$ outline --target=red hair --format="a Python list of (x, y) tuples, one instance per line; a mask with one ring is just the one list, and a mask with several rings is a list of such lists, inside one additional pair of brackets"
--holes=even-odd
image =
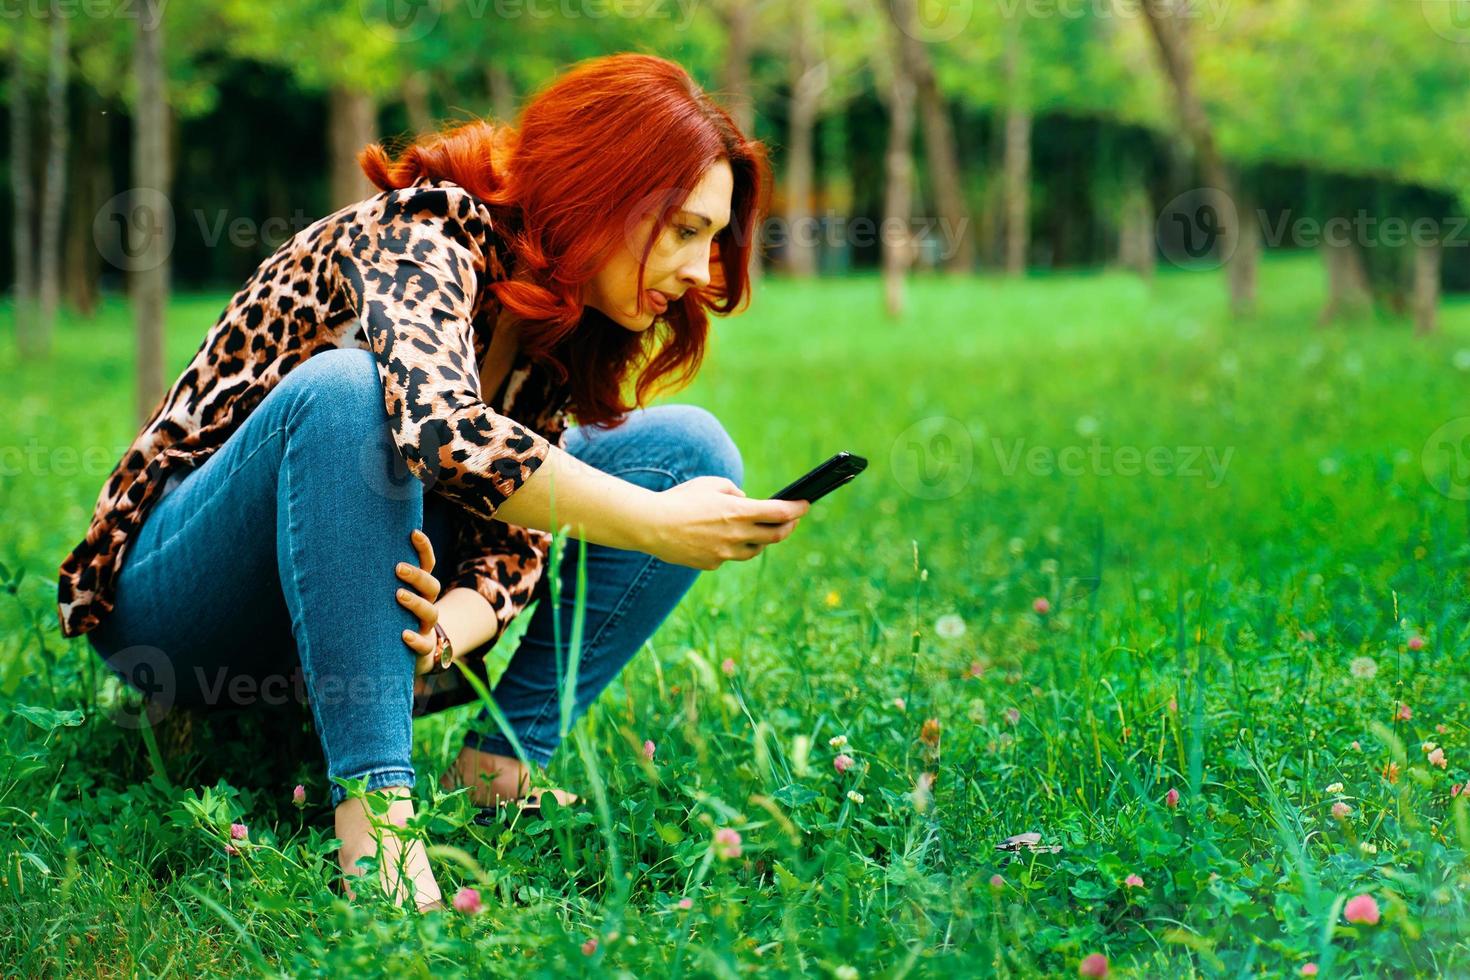
[[(613, 426), (651, 394), (688, 384), (703, 359), (710, 311), (726, 316), (748, 303), (749, 265), (756, 229), (767, 213), (772, 175), (764, 144), (746, 138), (726, 111), (712, 101), (681, 66), (653, 55), (622, 53), (581, 61), (537, 92), (520, 113), (517, 130), (482, 119), (416, 138), (394, 161), (378, 142), (367, 146), (357, 157), (368, 178), (382, 190), (406, 187), (423, 176), (455, 182), (491, 206), (514, 266), (509, 277), (490, 284), (502, 307), (526, 322), (519, 341), (526, 354), (552, 368), (561, 383), (570, 380), (571, 410), (579, 424)], [(639, 294), (648, 253), (705, 171), (720, 158), (728, 161), (734, 176), (730, 223), (712, 242), (709, 286), (686, 291), (647, 332), (630, 331), (580, 301), (581, 289), (650, 209), (657, 212), (652, 232), (640, 258)], [(625, 379), (641, 366), (631, 405), (622, 396)]]

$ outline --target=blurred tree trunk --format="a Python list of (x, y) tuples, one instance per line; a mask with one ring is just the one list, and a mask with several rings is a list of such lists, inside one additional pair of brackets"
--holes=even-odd
[(369, 143), (377, 139), (376, 104), (371, 95), (340, 85), (334, 85), (329, 92), (329, 135), (331, 206), (334, 210), (360, 200), (376, 192), (376, 188), (368, 181), (356, 159), (358, 153)]
[(1005, 131), (1004, 180), (1004, 230), (1005, 268), (1008, 275), (1017, 276), (1025, 274), (1030, 235), (1029, 227), (1032, 117), (1026, 109), (1013, 107), (1007, 111)]
[(492, 118), (498, 123), (513, 124), (516, 116), (516, 94), (513, 80), (507, 68), (497, 60), (493, 60), (485, 69), (485, 80)]
[(727, 0), (717, 10), (726, 33), (725, 57), (721, 66), (721, 87), (725, 97), (722, 101), (740, 129), (748, 136), (753, 137), (756, 114), (751, 79), (751, 63), (754, 44), (754, 9), (751, 5), (733, 0)]
[(78, 130), (79, 144), (71, 157), (72, 206), (69, 211), (65, 236), (62, 289), (67, 302), (79, 315), (89, 318), (95, 314), (99, 298), (101, 255), (93, 240), (93, 220), (101, 206), (111, 195), (109, 115), (103, 105), (89, 86), (82, 86), (82, 116)]
[(1005, 73), (1011, 98), (1005, 121), (1004, 164), (1004, 242), (1006, 274), (1013, 276), (1024, 275), (1030, 240), (1030, 199), (1032, 116), (1024, 104), (1023, 66), (1019, 40), (1013, 36), (1007, 47), (1005, 59)]
[(1324, 325), (1341, 316), (1351, 317), (1361, 314), (1372, 305), (1372, 294), (1361, 251), (1356, 243), (1350, 240), (1338, 242), (1333, 241), (1333, 235), (1324, 236), (1321, 248), (1327, 275), (1327, 296), (1318, 320), (1320, 325)]
[(39, 313), (35, 338), (38, 355), (49, 353), (61, 289), (62, 232), (67, 198), (68, 114), (67, 109), (69, 32), (69, 16), (64, 16), (60, 8), (60, 0), (50, 0), (50, 41), (47, 88), (48, 144), (40, 222), (39, 255)]
[(1156, 221), (1147, 186), (1142, 180), (1133, 179), (1124, 193), (1120, 209), (1119, 234), (1119, 261), (1122, 266), (1134, 272), (1147, 281), (1153, 278), (1156, 268)]
[(1003, 164), (996, 161), (1003, 161), (1003, 124), (994, 128), (998, 136), (994, 140), (999, 149), (992, 148), (986, 155), (986, 171), (987, 177), (980, 200), (981, 204), (977, 224), (977, 235), (981, 265), (1003, 267), (1004, 263), (1004, 183)]
[[(754, 7), (740, 0), (721, 4), (717, 11), (726, 31), (726, 49), (721, 74), (721, 83), (727, 108), (740, 130), (749, 138), (755, 138), (754, 130), (756, 117), (754, 95), (751, 82), (751, 63), (754, 44)], [(762, 278), (764, 270), (764, 260), (760, 242), (760, 227), (747, 230), (753, 238), (749, 266), (749, 273), (752, 291)]]
[(15, 319), (17, 352), (23, 358), (30, 356), (36, 312), (36, 284), (35, 189), (31, 155), (33, 134), (29, 97), (19, 29), (26, 23), (22, 18), (16, 22), (10, 68), (10, 162), (13, 205), (12, 242), (15, 272)]
[(426, 133), (434, 129), (434, 121), (430, 105), (429, 88), (424, 72), (410, 72), (404, 78), (401, 89), (401, 94), (409, 121), (410, 128), (415, 136)]
[(134, 67), (137, 94), (134, 114), (133, 183), (141, 193), (134, 204), (134, 224), (144, 228), (143, 244), (132, 273), (137, 345), (137, 414), (141, 424), (151, 418), (165, 392), (165, 320), (168, 295), (168, 236), (156, 232), (168, 225), (160, 204), (166, 201), (170, 185), (169, 128), (161, 0), (140, 0), (144, 10), (137, 19)]
[(786, 169), (786, 269), (794, 278), (807, 279), (815, 275), (819, 235), (812, 234), (815, 230), (811, 204), (814, 179), (814, 133), (822, 96), (828, 83), (826, 62), (818, 50), (816, 12), (810, 4), (800, 3), (792, 6), (793, 17), (790, 53), (790, 82), (791, 91)]
[(1258, 275), (1261, 247), (1260, 223), (1250, 217), (1254, 214), (1254, 202), (1241, 191), (1237, 191), (1235, 199), (1238, 203), (1234, 250), (1226, 266), (1230, 295), (1230, 307), (1233, 313), (1239, 316), (1248, 315), (1255, 310), (1258, 290)]
[(1438, 329), (1438, 314), (1440, 301), (1443, 252), (1441, 242), (1437, 240), (1426, 244), (1413, 245), (1413, 282), (1412, 305), (1417, 335), (1426, 336), (1436, 333)]
[(1144, 0), (1142, 6), (1165, 71), (1172, 85), (1182, 127), (1194, 150), (1201, 173), (1208, 185), (1223, 194), (1235, 207), (1235, 221), (1226, 213), (1220, 214), (1220, 249), (1228, 258), (1228, 277), (1232, 313), (1239, 315), (1248, 314), (1254, 308), (1256, 275), (1254, 266), (1259, 254), (1259, 230), (1256, 223), (1244, 218), (1250, 213), (1238, 196), (1234, 182), (1218, 150), (1209, 120), (1195, 89), (1193, 56), (1180, 20), (1174, 15), (1174, 0)]
[(913, 144), (915, 88), (904, 67), (903, 59), (894, 53), (887, 99), (890, 123), (885, 159), (885, 195), (883, 228), (903, 229), (901, 234), (884, 233), (881, 238), (886, 313), (893, 318), (901, 317), (905, 306), (905, 277), (914, 260), (914, 245), (910, 232), (913, 189)]
[(908, 73), (913, 80), (916, 89), (929, 172), (939, 218), (947, 235), (953, 236), (953, 250), (945, 260), (946, 269), (955, 274), (972, 272), (975, 260), (975, 250), (970, 217), (963, 190), (962, 173), (956, 150), (953, 129), (928, 51), (919, 37), (915, 0), (890, 0), (890, 14), (899, 28), (898, 38)]

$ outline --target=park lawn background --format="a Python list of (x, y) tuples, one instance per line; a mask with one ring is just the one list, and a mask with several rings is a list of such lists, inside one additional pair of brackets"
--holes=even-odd
[[(102, 481), (132, 436), (132, 334), (126, 305), (113, 297), (95, 322), (62, 321), (52, 363), (21, 366), (0, 308), (4, 535), (0, 687), (8, 760), (0, 765), (0, 960), (17, 973), (567, 973), (731, 975), (755, 969), (834, 975), (1074, 974), (1085, 955), (1105, 953), (1115, 975), (1291, 973), (1315, 961), (1324, 975), (1465, 974), (1468, 818), (1452, 788), (1470, 775), (1467, 699), (1467, 503), (1435, 488), (1451, 458), (1425, 446), (1439, 427), (1470, 414), (1470, 304), (1452, 298), (1433, 339), (1386, 315), (1321, 330), (1321, 260), (1289, 254), (1263, 264), (1258, 316), (1232, 323), (1219, 273), (1165, 271), (1151, 286), (1121, 272), (1054, 273), (1021, 280), (914, 278), (902, 321), (883, 319), (876, 276), (799, 283), (770, 278), (749, 312), (713, 323), (712, 349), (696, 383), (666, 399), (704, 404), (723, 420), (744, 454), (747, 494), (767, 495), (840, 448), (868, 457), (869, 471), (814, 508), (793, 537), (754, 560), (708, 573), (562, 748), (550, 777), (606, 807), (554, 812), (545, 821), (477, 826), (462, 798), (429, 800), (474, 705), (417, 721), (418, 800), (433, 841), (461, 849), (435, 858), (441, 886), (480, 888), (485, 912), (422, 917), (337, 899), (328, 887), (335, 865), (319, 756), (266, 763), (280, 733), (232, 748), (237, 764), (224, 781), (190, 781), (201, 760), (169, 756), (159, 778), (140, 733), (108, 720), (119, 691), (84, 640), (62, 641), (55, 625), (55, 566), (82, 535)], [(228, 295), (178, 295), (169, 309), (169, 381), (191, 356)], [(1117, 448), (1157, 449), (1172, 472), (1120, 472)], [(995, 843), (1034, 830), (1061, 853), (1003, 854)], [(1370, 893), (1383, 912), (1377, 925), (1345, 923), (1343, 902)], [(718, 857), (710, 842), (720, 827), (742, 835), (739, 857)], [(232, 821), (249, 828), (236, 857), (223, 851)], [(309, 788), (304, 812), (289, 803), (297, 778)]]

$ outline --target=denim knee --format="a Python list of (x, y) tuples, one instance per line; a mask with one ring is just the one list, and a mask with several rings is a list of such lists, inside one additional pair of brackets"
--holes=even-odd
[(363, 465), (375, 471), (394, 452), (382, 383), (374, 355), (365, 348), (327, 349), (311, 357), (288, 372), (279, 384), (287, 398), (287, 422), (293, 432), (357, 457)]
[(668, 420), (677, 440), (681, 445), (681, 460), (688, 471), (685, 478), (691, 479), (698, 476), (723, 476), (743, 489), (743, 460), (737, 446), (717, 417), (705, 408), (693, 405), (681, 404), (665, 406)]
[(382, 385), (374, 355), (366, 349), (348, 348), (333, 348), (321, 352), (300, 363), (283, 377), (279, 384), (289, 394), (295, 411), (318, 415), (326, 414), (344, 419), (364, 419), (377, 423), (387, 424)]

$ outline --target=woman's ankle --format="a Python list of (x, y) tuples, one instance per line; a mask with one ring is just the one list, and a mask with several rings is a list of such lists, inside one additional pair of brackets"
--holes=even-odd
[(451, 791), (462, 786), (470, 787), (469, 797), (478, 805), (488, 807), (523, 798), (529, 790), (529, 772), (518, 759), (480, 751), (464, 745), (454, 763), (441, 779), (441, 788)]
[(357, 860), (383, 851), (379, 863), (379, 881), (384, 891), (398, 906), (407, 902), (411, 886), (417, 908), (442, 907), (442, 893), (432, 871), (423, 842), (405, 833), (402, 829), (415, 813), (407, 787), (389, 787), (371, 792), (390, 797), (386, 819), (372, 816), (364, 808), (362, 801), (349, 798), (337, 807), (335, 813), (336, 835), (342, 842), (339, 852), (339, 861), (344, 873), (343, 886), (348, 899), (356, 898), (350, 880), (366, 873)]

